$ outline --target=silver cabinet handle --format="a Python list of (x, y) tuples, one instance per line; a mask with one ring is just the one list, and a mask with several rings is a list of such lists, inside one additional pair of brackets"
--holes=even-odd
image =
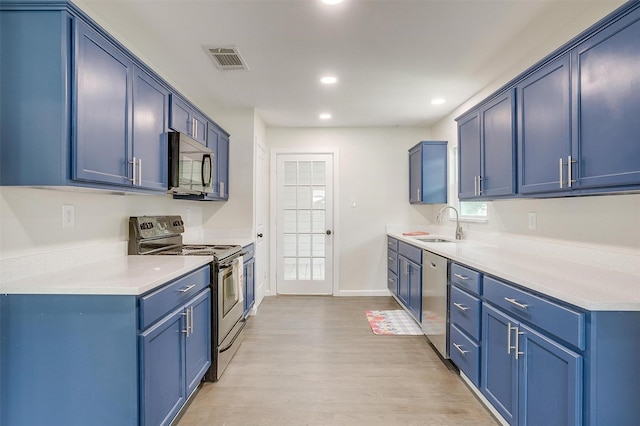
[(193, 334), (194, 328), (193, 323), (194, 325), (193, 317), (194, 313), (193, 315), (194, 309), (192, 305), (190, 308), (190, 334)]
[(388, 279), (388, 282), (392, 283), (393, 281), (393, 279)]
[(482, 182), (482, 177), (480, 176), (477, 177), (478, 183), (478, 190), (477, 194), (479, 197), (482, 193), (482, 188), (481, 190)]
[(454, 276), (462, 280), (469, 280), (469, 277), (465, 276), (455, 273), (454, 272)]
[(142, 184), (142, 160), (140, 157), (138, 160), (138, 186), (141, 186)]
[(511, 345), (511, 330), (517, 328), (511, 326), (511, 322), (506, 325), (508, 326), (507, 333), (507, 353), (510, 354), (511, 349), (515, 348)]
[(455, 306), (461, 310), (464, 311), (466, 311), (470, 309), (469, 307), (465, 307), (465, 306), (459, 303), (454, 303), (454, 307)]
[(518, 327), (514, 327), (515, 331), (515, 348), (514, 346), (515, 352), (515, 359), (517, 360), (519, 359), (519, 355), (523, 355), (524, 353), (519, 351), (519, 336), (525, 333), (521, 332), (520, 332)]
[(132, 157), (134, 158), (128, 163), (131, 164), (132, 164), (132, 179), (128, 179), (131, 180), (133, 185), (135, 186), (136, 185), (137, 167), (136, 157)]
[(193, 284), (185, 287), (177, 291), (181, 293), (186, 293), (197, 285)]
[(393, 258), (392, 257), (388, 257), (388, 260), (393, 260)]
[(190, 330), (189, 325), (189, 311), (187, 307), (184, 312), (181, 313), (182, 316), (185, 316), (185, 329), (182, 330), (182, 332), (186, 334), (187, 338), (189, 335)]
[(454, 343), (453, 342), (454, 347), (463, 355), (464, 355), (469, 352), (462, 349), (461, 345)]
[(421, 201), (420, 191), (420, 187), (417, 187), (417, 191), (416, 198), (417, 200)]
[(404, 263), (405, 267), (405, 275), (409, 276), (409, 266), (407, 261), (405, 259)]
[(574, 160), (572, 160), (572, 156), (570, 155), (566, 158), (568, 158), (567, 163), (567, 172), (568, 180), (567, 178), (568, 187), (570, 188), (572, 187), (572, 183), (576, 182), (576, 181), (572, 179), (572, 164), (577, 162)]
[(477, 180), (478, 176), (474, 176), (474, 196), (478, 195), (477, 182)]
[(518, 302), (516, 299), (504, 297), (504, 301), (505, 300), (518, 307), (523, 309), (527, 309), (529, 305), (523, 304)]
[(563, 160), (561, 157), (559, 160), (559, 187), (562, 188), (563, 188), (563, 167), (564, 165)]

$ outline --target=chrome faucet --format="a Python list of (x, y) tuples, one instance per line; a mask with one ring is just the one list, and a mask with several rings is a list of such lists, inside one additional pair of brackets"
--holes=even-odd
[(452, 209), (456, 214), (456, 229), (455, 238), (456, 240), (460, 240), (462, 239), (463, 231), (461, 225), (460, 227), (459, 218), (459, 213), (458, 211), (455, 207), (448, 205), (444, 207), (438, 212), (436, 219), (439, 224), (442, 220), (442, 216), (443, 212), (447, 209)]

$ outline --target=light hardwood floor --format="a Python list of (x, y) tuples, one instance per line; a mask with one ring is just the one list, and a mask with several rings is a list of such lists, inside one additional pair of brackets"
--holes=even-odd
[(249, 318), (244, 341), (218, 383), (204, 383), (179, 422), (179, 426), (222, 425), (232, 426), (265, 425), (283, 426), (288, 425), (493, 425), (498, 424), (462, 381), (455, 370), (446, 366), (423, 336), (377, 336), (372, 333), (365, 315), (366, 309), (401, 309), (392, 297), (362, 297), (279, 296), (265, 298), (256, 315)]

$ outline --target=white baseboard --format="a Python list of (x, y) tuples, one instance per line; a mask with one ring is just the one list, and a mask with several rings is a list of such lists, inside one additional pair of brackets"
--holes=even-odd
[(509, 426), (509, 424), (493, 406), (473, 383), (461, 370), (460, 375), (463, 381), (467, 384), (470, 389), (476, 396), (503, 426)]
[(348, 297), (357, 296), (390, 296), (391, 294), (387, 288), (382, 290), (339, 290), (334, 296)]

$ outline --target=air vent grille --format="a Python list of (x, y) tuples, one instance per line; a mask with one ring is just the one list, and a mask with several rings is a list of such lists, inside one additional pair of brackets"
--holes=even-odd
[(223, 71), (232, 70), (248, 70), (247, 66), (244, 62), (237, 48), (232, 46), (218, 47), (220, 46), (202, 46), (212, 59), (217, 68)]

